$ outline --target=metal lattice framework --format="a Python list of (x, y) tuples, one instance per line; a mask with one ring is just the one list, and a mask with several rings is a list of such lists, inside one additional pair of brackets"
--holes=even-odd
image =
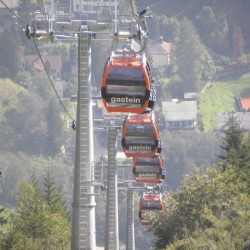
[(95, 201), (94, 188), (91, 182), (93, 178), (91, 175), (94, 157), (93, 150), (93, 123), (91, 89), (91, 75), (90, 71), (91, 63), (91, 52), (90, 37), (86, 32), (86, 26), (81, 26), (78, 36), (78, 82), (77, 105), (76, 141), (75, 159), (74, 178), (73, 206), (72, 227), (72, 249), (81, 250), (96, 249), (95, 222)]

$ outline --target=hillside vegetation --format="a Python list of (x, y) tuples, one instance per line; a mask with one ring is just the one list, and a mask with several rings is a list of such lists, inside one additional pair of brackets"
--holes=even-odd
[(204, 123), (204, 128), (205, 132), (207, 132), (216, 129), (216, 119), (217, 113), (230, 112), (234, 112), (238, 111), (237, 103), (236, 102), (236, 98), (239, 94), (241, 97), (245, 93), (249, 92), (250, 82), (250, 72), (236, 77), (232, 77), (225, 80), (217, 81), (212, 84), (208, 89), (206, 89), (205, 93), (199, 95), (199, 110), (202, 115), (202, 119)]
[[(249, 159), (250, 145), (248, 137), (241, 138), (239, 147), (230, 148), (228, 143), (220, 148), (220, 133), (214, 133), (216, 113), (236, 110), (234, 98), (238, 91), (245, 95), (249, 82), (249, 62), (250, 40), (249, 9), (250, 1), (242, 0), (232, 0), (228, 1), (214, 0), (203, 1), (199, 0), (135, 0), (139, 10), (148, 5), (152, 9), (153, 18), (148, 18), (150, 38), (155, 40), (162, 36), (164, 41), (171, 43), (170, 65), (164, 65), (160, 68), (152, 68), (159, 88), (157, 99), (157, 108), (165, 100), (173, 98), (183, 98), (185, 92), (200, 92), (207, 83), (214, 81), (214, 85), (199, 96), (199, 107), (203, 117), (205, 131), (182, 131), (172, 132), (165, 130), (161, 131), (161, 135), (164, 140), (164, 166), (167, 172), (165, 182), (168, 191), (164, 200), (167, 209), (160, 214), (155, 213), (150, 217), (155, 238), (155, 249), (206, 249), (245, 250), (249, 249), (249, 213), (250, 209), (249, 200)], [(66, 129), (62, 119), (64, 112), (53, 91), (45, 73), (23, 64), (25, 55), (38, 54), (31, 40), (26, 39), (21, 22), (16, 25), (15, 19), (4, 28), (2, 16), (0, 18), (0, 163), (2, 174), (1, 180), (0, 207), (10, 207), (15, 211), (7, 219), (8, 214), (0, 214), (8, 220), (8, 224), (2, 227), (5, 232), (0, 239), (0, 249), (69, 249), (70, 241), (70, 219), (66, 211), (71, 209), (72, 200), (74, 143), (75, 132), (70, 129)], [(72, 112), (67, 98), (76, 93), (77, 74), (73, 67), (77, 65), (77, 46), (71, 44), (42, 48), (38, 42), (40, 51), (44, 54), (62, 55), (62, 70), (61, 78), (65, 81), (64, 104)], [(96, 89), (100, 88), (104, 63), (111, 52), (110, 42), (103, 41), (101, 46), (97, 38), (92, 45), (92, 75), (95, 79)], [(105, 235), (105, 192), (96, 210), (98, 242), (103, 243)], [(36, 4), (43, 1), (23, 0), (17, 10), (20, 17), (28, 21), (29, 14), (40, 7)], [(136, 215), (136, 236), (142, 243), (136, 242), (136, 250), (150, 249), (150, 237), (146, 237)], [(120, 213), (126, 212), (126, 197), (119, 194)], [(121, 229), (120, 242), (126, 242), (126, 231)], [(52, 80), (59, 76), (48, 66)], [(218, 159), (218, 155), (226, 150), (227, 159)], [(126, 217), (121, 215), (120, 222), (125, 229)], [(194, 166), (201, 167), (193, 174)], [(185, 176), (184, 184), (179, 186)]]
[(9, 79), (1, 79), (0, 77), (0, 90), (1, 88), (0, 95), (0, 121), (4, 122), (3, 121), (3, 116), (6, 111), (17, 107), (18, 101), (18, 96), (20, 93), (27, 94), (28, 94), (27, 90), (26, 90), (22, 87), (11, 80)]
[(194, 174), (185, 177), (184, 181), (180, 189), (175, 192), (167, 192), (164, 199), (165, 207), (164, 211), (157, 214), (148, 214), (152, 224), (149, 230), (154, 232), (155, 238), (155, 249), (178, 250), (220, 249), (221, 250), (246, 250), (250, 248), (250, 228), (249, 224), (250, 218), (250, 141), (250, 135), (245, 133), (241, 128), (233, 114), (229, 120), (223, 136), (223, 142), (221, 146), (224, 150), (223, 155), (220, 155), (217, 163), (207, 169), (201, 167), (197, 169)]

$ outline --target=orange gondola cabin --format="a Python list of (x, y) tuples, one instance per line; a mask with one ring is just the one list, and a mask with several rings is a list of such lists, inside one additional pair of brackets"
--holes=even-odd
[(113, 53), (107, 61), (104, 70), (101, 93), (102, 99), (104, 106), (108, 112), (117, 112), (136, 113), (140, 114), (145, 112), (149, 112), (153, 109), (156, 97), (156, 91), (151, 87), (152, 79), (150, 70), (150, 66), (144, 53), (135, 55), (131, 53), (132, 54), (115, 54)]
[(127, 157), (153, 157), (157, 154), (161, 153), (162, 147), (162, 142), (160, 138), (155, 118), (154, 112), (140, 115), (132, 114), (128, 114), (124, 121), (122, 132), (122, 147), (124, 152)]
[(163, 163), (161, 158), (160, 155), (158, 155), (152, 158), (133, 157), (133, 176), (135, 181), (139, 183), (161, 183), (165, 177), (165, 171), (163, 171)]
[(142, 196), (141, 195), (140, 203), (140, 207), (139, 211), (142, 212), (146, 210), (163, 210), (164, 206), (163, 205), (163, 198), (162, 193), (150, 192), (144, 192)]

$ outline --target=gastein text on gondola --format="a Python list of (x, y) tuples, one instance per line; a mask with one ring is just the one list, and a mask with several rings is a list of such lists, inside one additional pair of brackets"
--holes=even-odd
[(132, 97), (111, 97), (111, 103), (125, 103), (136, 104), (140, 104), (141, 102), (142, 101), (138, 98)]

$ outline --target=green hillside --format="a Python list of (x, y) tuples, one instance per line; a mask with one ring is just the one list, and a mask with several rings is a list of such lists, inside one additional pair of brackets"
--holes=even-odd
[(22, 92), (23, 93), (27, 93), (27, 91), (23, 88), (20, 85), (16, 84), (9, 79), (0, 79), (0, 121), (2, 121), (4, 113), (8, 110), (9, 110), (15, 107), (19, 101), (18, 100), (18, 94)]
[(236, 103), (235, 98), (238, 94), (244, 95), (249, 90), (250, 86), (250, 73), (248, 73), (243, 75), (236, 78), (228, 79), (224, 81), (215, 82), (213, 86), (206, 90), (204, 94), (200, 94), (199, 101), (199, 110), (202, 115), (202, 119), (204, 123), (204, 128), (206, 132), (213, 130), (216, 126), (216, 114), (220, 112), (224, 112), (237, 111)]

